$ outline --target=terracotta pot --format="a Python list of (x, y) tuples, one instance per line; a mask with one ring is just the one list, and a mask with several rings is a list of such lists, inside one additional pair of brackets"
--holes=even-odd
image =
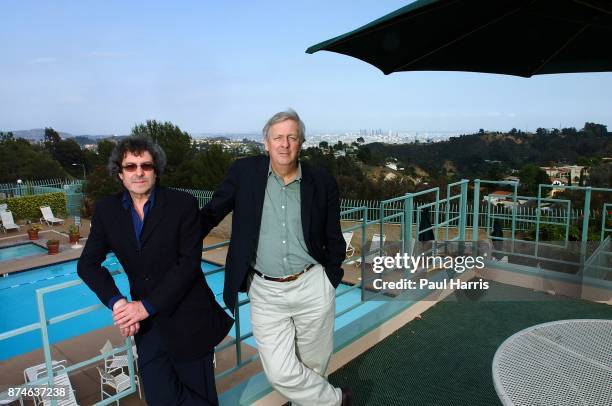
[(48, 252), (49, 255), (54, 255), (59, 253), (59, 243), (55, 244), (47, 244)]
[(79, 234), (69, 234), (69, 240), (70, 244), (77, 244), (79, 242), (80, 236)]
[(37, 240), (39, 239), (38, 235), (39, 231), (37, 230), (27, 230), (28, 235), (30, 240)]

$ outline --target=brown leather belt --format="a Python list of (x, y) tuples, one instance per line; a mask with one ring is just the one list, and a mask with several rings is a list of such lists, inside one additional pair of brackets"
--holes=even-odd
[(254, 273), (266, 280), (277, 282), (288, 282), (293, 281), (299, 278), (301, 275), (310, 270), (316, 265), (314, 264), (309, 264), (305, 269), (300, 272), (286, 277), (280, 278), (276, 278), (265, 275), (253, 268), (251, 268)]

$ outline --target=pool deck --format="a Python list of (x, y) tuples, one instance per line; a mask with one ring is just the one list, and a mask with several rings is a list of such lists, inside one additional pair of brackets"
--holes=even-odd
[[(58, 254), (54, 255), (43, 254), (28, 256), (23, 258), (8, 260), (0, 262), (0, 274), (8, 274), (26, 269), (50, 265), (56, 263), (77, 259), (81, 256), (82, 249), (73, 249), (70, 245), (67, 231), (69, 226), (74, 223), (73, 218), (67, 218), (63, 224), (51, 226), (43, 225), (43, 229), (39, 233), (39, 240), (29, 240), (27, 232), (27, 225), (22, 225), (19, 231), (12, 231), (0, 234), (0, 248), (25, 243), (33, 243), (46, 249), (46, 243), (48, 239), (56, 239), (60, 240), (60, 249)], [(88, 220), (83, 219), (81, 227), (81, 237), (80, 244), (84, 244), (89, 232), (90, 225)]]
[(442, 405), (491, 406), (501, 404), (493, 386), (492, 365), (494, 354), (503, 341), (516, 332), (533, 325), (556, 320), (582, 318), (608, 319), (612, 317), (612, 309), (609, 305), (540, 292), (492, 281), (490, 291), (481, 297), (466, 291), (457, 291), (387, 337), (331, 374), (329, 380), (333, 385), (353, 388), (355, 405), (417, 405), (438, 406)]

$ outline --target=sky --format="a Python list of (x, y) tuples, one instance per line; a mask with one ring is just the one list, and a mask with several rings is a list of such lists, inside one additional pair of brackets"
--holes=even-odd
[(268, 1), (264, 0), (122, 1), (47, 1), (3, 0), (3, 18), (0, 27), (0, 131), (49, 127), (74, 134), (128, 134), (134, 125), (150, 119), (170, 121), (189, 133), (258, 133), (270, 116), (289, 107), (296, 109), (306, 124), (307, 133), (328, 133), (374, 129), (405, 131), (475, 132), (479, 129), (506, 131), (515, 128), (533, 132), (537, 128), (582, 127), (586, 121), (612, 126), (612, 73), (544, 75), (528, 79), (502, 75), (450, 72), (403, 72), (385, 76), (375, 67), (350, 57), (330, 52), (304, 53), (308, 47), (361, 26), (407, 4), (410, 0), (338, 0)]

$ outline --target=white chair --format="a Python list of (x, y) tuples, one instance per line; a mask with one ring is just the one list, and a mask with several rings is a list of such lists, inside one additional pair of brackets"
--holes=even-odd
[[(104, 358), (104, 372), (111, 373), (128, 366), (128, 359), (127, 355), (119, 355), (115, 354)], [(104, 355), (114, 350), (112, 343), (108, 339), (103, 347), (99, 350), (102, 355)]]
[(18, 394), (13, 393), (12, 395), (9, 395), (9, 390), (7, 389), (0, 393), (0, 405), (4, 405), (14, 403), (15, 401), (19, 401), (20, 406), (24, 406), (23, 397), (20, 393)]
[[(52, 369), (55, 375), (54, 380), (54, 386), (65, 386), (68, 390), (68, 397), (62, 400), (58, 400), (57, 404), (63, 406), (78, 406), (70, 380), (67, 373), (63, 372), (66, 368), (66, 360), (56, 361), (52, 359)], [(47, 376), (46, 364), (44, 363), (26, 368), (23, 372), (25, 383), (31, 383)], [(34, 405), (37, 406), (41, 405), (46, 406), (51, 404), (50, 400), (37, 397), (33, 397)]]
[[(119, 355), (115, 354), (104, 358), (104, 372), (113, 373), (121, 368), (123, 373), (123, 368), (128, 368), (128, 355)], [(111, 342), (107, 340), (104, 346), (100, 349), (100, 353), (103, 355), (110, 352), (114, 349)], [(135, 345), (132, 345), (132, 350), (135, 362), (138, 356)], [(136, 371), (138, 371), (138, 366), (136, 362), (135, 363), (136, 367)]]
[[(382, 234), (382, 240), (380, 234), (373, 234), (368, 255), (366, 256), (365, 261), (366, 264), (372, 264), (375, 257), (380, 255), (379, 250), (384, 247), (384, 244), (386, 240), (386, 235)], [(384, 256), (384, 250), (383, 253)]]
[(52, 209), (48, 206), (41, 206), (40, 209), (43, 216), (44, 217), (40, 218), (41, 225), (43, 221), (47, 223), (47, 225), (51, 225), (56, 223), (60, 224), (64, 222), (64, 219), (58, 218), (53, 215)]
[(343, 236), (346, 244), (346, 253), (349, 258), (353, 256), (355, 251), (355, 248), (351, 245), (351, 241), (353, 236), (353, 231), (348, 231), (350, 232), (343, 232)]
[(13, 217), (12, 212), (10, 211), (2, 211), (4, 212), (0, 212), (0, 217), (2, 225), (2, 228), (6, 234), (7, 230), (14, 229), (20, 230), (20, 226), (15, 223)]
[[(78, 406), (78, 404), (75, 396), (75, 392), (72, 386), (67, 373), (61, 373), (54, 378), (54, 387), (62, 386), (67, 388), (67, 397), (62, 399), (57, 399), (57, 406)], [(45, 398), (42, 404), (44, 406), (51, 406), (52, 404), (51, 399)]]
[[(100, 367), (96, 367), (100, 375), (101, 379), (100, 383), (101, 397), (102, 401), (106, 397), (110, 397), (114, 395), (118, 394), (129, 389), (131, 385), (130, 384), (130, 376), (121, 371), (119, 374), (114, 375), (110, 373), (103, 371)], [(140, 398), (142, 399), (141, 390), (138, 376), (134, 375), (135, 383), (138, 389), (138, 393)], [(105, 391), (105, 386), (108, 386), (116, 392), (113, 394)], [(118, 406), (119, 401), (115, 402)]]
[[(25, 383), (33, 382), (37, 380), (41, 376), (46, 375), (46, 363), (36, 365), (26, 368), (23, 373)], [(65, 370), (67, 361), (65, 360), (55, 361), (57, 360), (52, 360), (52, 367), (53, 371)]]
[(2, 212), (7, 211), (8, 207), (8, 206), (5, 202), (4, 204), (0, 204), (0, 212)]

